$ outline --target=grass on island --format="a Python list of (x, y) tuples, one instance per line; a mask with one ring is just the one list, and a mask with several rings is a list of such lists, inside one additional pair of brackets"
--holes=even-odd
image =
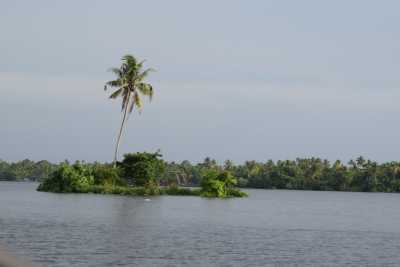
[[(212, 194), (208, 193), (202, 191), (201, 188), (188, 188), (175, 186), (157, 187), (136, 187), (105, 185), (96, 185), (77, 187), (70, 191), (53, 191), (46, 188), (41, 185), (38, 187), (37, 191), (60, 193), (83, 193), (106, 194), (122, 195), (131, 196), (160, 196), (164, 195), (175, 196), (191, 196), (212, 197), (216, 197)], [(234, 188), (230, 188), (224, 198), (237, 197), (245, 197), (248, 195), (246, 193)]]
[[(205, 192), (200, 188), (188, 188), (175, 186), (159, 187), (149, 187), (143, 186), (139, 187), (133, 186), (134, 187), (124, 186), (102, 185), (96, 185), (84, 186), (76, 187), (71, 190), (66, 191), (52, 190), (43, 186), (41, 183), (36, 190), (44, 192), (65, 193), (83, 193), (106, 194), (122, 195), (133, 196), (159, 196), (163, 195), (176, 196), (188, 196), (215, 197), (219, 197), (214, 194), (209, 192)], [(219, 198), (244, 197), (248, 197), (247, 193), (246, 193), (234, 188), (228, 188), (225, 196)]]

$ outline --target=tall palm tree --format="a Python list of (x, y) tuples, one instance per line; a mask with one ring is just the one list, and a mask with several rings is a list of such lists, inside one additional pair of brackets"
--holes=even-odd
[(111, 100), (122, 96), (122, 108), (123, 116), (117, 140), (116, 145), (113, 164), (116, 166), (118, 151), (124, 126), (127, 120), (127, 114), (132, 112), (134, 108), (141, 109), (142, 106), (141, 95), (147, 96), (151, 101), (153, 94), (153, 86), (144, 80), (153, 69), (149, 68), (143, 70), (143, 65), (144, 61), (138, 61), (133, 55), (125, 55), (122, 59), (122, 63), (120, 68), (112, 68), (111, 71), (117, 76), (115, 80), (108, 81), (105, 85), (104, 90), (106, 90), (110, 87), (117, 89), (110, 95)]

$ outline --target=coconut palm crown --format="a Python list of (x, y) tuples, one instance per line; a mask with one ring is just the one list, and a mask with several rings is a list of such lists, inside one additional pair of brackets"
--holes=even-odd
[(111, 70), (116, 76), (115, 80), (108, 81), (105, 85), (104, 90), (108, 90), (110, 88), (116, 88), (116, 90), (111, 93), (110, 98), (113, 99), (120, 97), (122, 98), (122, 108), (123, 116), (116, 144), (114, 159), (114, 167), (116, 165), (121, 138), (124, 126), (127, 120), (127, 114), (132, 112), (135, 108), (140, 111), (142, 107), (141, 95), (146, 96), (151, 100), (153, 95), (153, 88), (151, 84), (144, 81), (148, 75), (153, 69), (149, 68), (147, 69), (143, 69), (143, 65), (144, 61), (138, 61), (133, 55), (125, 55), (122, 59), (122, 63), (120, 68), (112, 68)]

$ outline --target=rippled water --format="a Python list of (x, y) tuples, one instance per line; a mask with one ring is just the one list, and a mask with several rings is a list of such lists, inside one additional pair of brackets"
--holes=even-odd
[(248, 190), (250, 197), (245, 199), (232, 199), (222, 200), (193, 197), (155, 197), (148, 201), (142, 198), (80, 194), (58, 194), (35, 192), (37, 184), (0, 182), (0, 244), (26, 259), (49, 266), (367, 266), (400, 266), (400, 194), (324, 192), (269, 190)]

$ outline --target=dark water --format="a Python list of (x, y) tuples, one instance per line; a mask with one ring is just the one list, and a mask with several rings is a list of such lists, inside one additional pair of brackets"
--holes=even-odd
[(323, 192), (258, 190), (248, 190), (250, 197), (246, 199), (217, 200), (194, 197), (155, 197), (148, 201), (143, 198), (114, 196), (40, 193), (35, 191), (36, 184), (0, 182), (0, 244), (24, 258), (49, 266), (400, 266), (400, 194)]

